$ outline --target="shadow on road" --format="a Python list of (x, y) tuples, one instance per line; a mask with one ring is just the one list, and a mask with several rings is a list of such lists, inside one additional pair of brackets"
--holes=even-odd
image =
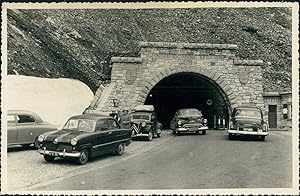
[(7, 152), (16, 152), (23, 151), (36, 150), (34, 146), (33, 145), (29, 146), (25, 146), (17, 145), (16, 146), (12, 146), (7, 148)]

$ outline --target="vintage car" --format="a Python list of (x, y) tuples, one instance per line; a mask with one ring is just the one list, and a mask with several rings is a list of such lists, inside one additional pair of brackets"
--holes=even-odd
[(85, 114), (73, 116), (69, 119), (61, 130), (40, 135), (38, 139), (41, 146), (39, 153), (43, 155), (45, 160), (49, 162), (53, 161), (57, 157), (75, 159), (80, 164), (86, 164), (91, 157), (109, 153), (114, 153), (117, 155), (122, 155), (126, 146), (131, 143), (131, 130), (121, 128), (118, 122), (113, 117), (96, 114)]
[(45, 122), (36, 114), (34, 112), (22, 110), (8, 110), (7, 121), (7, 145), (10, 146), (20, 144), (24, 146), (29, 146), (33, 143), (36, 149), (40, 148), (39, 147), (38, 136), (43, 133), (51, 131), (57, 130), (56, 126), (52, 124)]
[(174, 116), (170, 123), (170, 127), (173, 131), (173, 134), (180, 135), (181, 133), (185, 133), (192, 132), (199, 134), (200, 130), (204, 136), (206, 134), (206, 130), (208, 130), (207, 123), (207, 119), (203, 118), (202, 112), (195, 108), (183, 108), (185, 109), (180, 109), (176, 111)]
[(266, 136), (268, 135), (268, 127), (267, 123), (263, 120), (263, 115), (261, 109), (257, 107), (253, 106), (240, 106), (233, 109), (232, 116), (230, 119), (229, 125), (228, 134), (229, 139), (233, 139), (234, 136), (239, 135), (250, 135), (257, 136), (260, 140), (264, 141)]
[(132, 137), (146, 137), (148, 141), (152, 140), (154, 136), (160, 137), (161, 131), (161, 124), (158, 122), (156, 114), (153, 105), (139, 105), (134, 108), (134, 109), (129, 115), (128, 122), (123, 123), (129, 125), (132, 131)]

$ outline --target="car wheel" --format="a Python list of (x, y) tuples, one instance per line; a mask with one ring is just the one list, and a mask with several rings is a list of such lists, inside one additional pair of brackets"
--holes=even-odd
[(263, 141), (265, 141), (265, 136), (260, 136), (260, 140)]
[(160, 133), (157, 133), (157, 137), (160, 137)]
[(180, 134), (180, 132), (178, 131), (176, 131), (176, 135), (179, 136)]
[(27, 148), (32, 144), (22, 144), (22, 146)]
[(38, 142), (38, 137), (36, 137), (34, 143), (34, 145), (35, 149), (39, 149), (41, 146), (39, 140)]
[(203, 130), (202, 133), (202, 135), (206, 135), (206, 130)]
[(119, 144), (116, 151), (116, 155), (119, 155), (120, 156), (124, 153), (125, 147), (124, 143), (119, 143)]
[(194, 132), (197, 134), (199, 134), (199, 131)]
[(148, 141), (151, 141), (153, 138), (153, 132), (151, 131), (149, 131), (148, 135), (148, 139), (147, 137)]
[(78, 164), (83, 165), (87, 163), (89, 158), (89, 151), (87, 149), (83, 149), (82, 151), (81, 149), (80, 155), (77, 160)]
[(175, 130), (172, 130), (173, 134), (176, 134)]
[(230, 140), (232, 140), (234, 136), (232, 135), (234, 134), (229, 133), (228, 138)]
[(54, 156), (46, 155), (45, 153), (44, 158), (46, 162), (53, 162), (55, 158)]

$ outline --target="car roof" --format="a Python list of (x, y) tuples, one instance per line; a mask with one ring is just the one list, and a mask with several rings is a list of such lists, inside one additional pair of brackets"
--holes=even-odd
[(103, 119), (114, 119), (113, 117), (105, 115), (97, 114), (84, 114), (80, 115), (76, 115), (69, 118), (76, 119), (92, 119), (96, 120)]
[(256, 109), (261, 110), (259, 107), (255, 106), (239, 106), (234, 109)]
[(43, 121), (40, 116), (35, 113), (31, 111), (25, 110), (8, 110), (8, 115), (17, 114), (21, 114), (30, 115), (34, 117), (37, 122), (43, 122)]
[(182, 109), (178, 109), (177, 111), (190, 110), (196, 110), (201, 111), (199, 109), (195, 108), (180, 108)]

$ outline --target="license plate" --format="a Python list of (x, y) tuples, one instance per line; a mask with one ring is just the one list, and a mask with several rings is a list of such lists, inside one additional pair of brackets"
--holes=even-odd
[(198, 129), (194, 127), (193, 127), (188, 130), (192, 131), (196, 131)]
[(49, 152), (49, 155), (52, 156), (59, 156), (59, 153), (55, 152)]
[(253, 129), (251, 128), (247, 128), (246, 131), (253, 131)]

